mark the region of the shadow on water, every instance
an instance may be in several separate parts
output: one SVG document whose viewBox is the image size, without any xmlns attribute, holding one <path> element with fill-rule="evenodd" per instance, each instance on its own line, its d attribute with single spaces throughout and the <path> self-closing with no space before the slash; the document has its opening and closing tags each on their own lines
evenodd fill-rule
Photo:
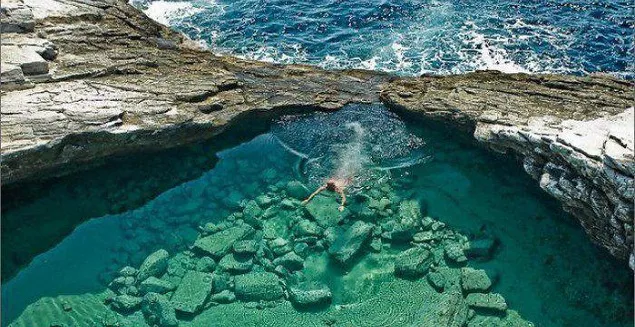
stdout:
<svg viewBox="0 0 635 327">
<path fill-rule="evenodd" d="M 192 180 L 213 169 L 218 160 L 216 155 L 219 151 L 239 145 L 268 130 L 273 119 L 282 115 L 311 111 L 318 108 L 296 108 L 282 108 L 274 113 L 269 111 L 257 112 L 249 112 L 240 117 L 225 131 L 209 140 L 165 150 L 120 155 L 86 165 L 88 169 L 65 176 L 12 184 L 2 187 L 2 222 L 1 226 L 2 240 L 1 253 L 2 257 L 0 277 L 3 283 L 10 279 L 37 255 L 46 251 L 70 234 L 80 223 L 95 217 L 125 212 L 139 207 L 163 192 L 187 181 Z"/>
</svg>

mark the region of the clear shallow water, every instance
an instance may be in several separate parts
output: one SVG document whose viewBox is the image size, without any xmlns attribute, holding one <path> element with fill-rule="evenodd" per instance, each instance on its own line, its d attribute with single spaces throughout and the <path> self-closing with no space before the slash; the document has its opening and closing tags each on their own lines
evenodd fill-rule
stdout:
<svg viewBox="0 0 635 327">
<path fill-rule="evenodd" d="M 329 68 L 360 68 L 393 72 L 406 75 L 459 73 L 481 69 L 493 69 L 510 72 L 555 73 L 585 74 L 595 72 L 603 72 L 632 78 L 634 66 L 630 56 L 633 52 L 633 2 L 613 0 L 587 1 L 544 0 L 527 2 L 507 1 L 441 1 L 437 0 L 399 1 L 335 0 L 321 1 L 190 0 L 186 1 L 130 0 L 151 17 L 182 32 L 218 52 L 232 54 L 252 59 L 283 63 L 307 63 Z"/>
<path fill-rule="evenodd" d="M 428 160 L 400 169 L 393 169 L 366 183 L 349 201 L 350 220 L 383 220 L 382 214 L 368 218 L 363 212 L 367 198 L 389 197 L 393 203 L 389 207 L 397 211 L 399 201 L 410 199 L 418 202 L 423 213 L 448 225 L 444 228 L 458 239 L 493 238 L 499 243 L 492 258 L 486 261 L 470 260 L 467 265 L 484 269 L 495 281 L 492 291 L 503 294 L 510 308 L 538 326 L 629 326 L 633 325 L 632 276 L 625 263 L 615 263 L 607 253 L 591 245 L 578 224 L 536 186 L 515 162 L 486 153 L 467 141 L 455 137 L 452 130 L 418 124 L 409 130 L 426 143 L 421 150 Z M 101 194 L 108 184 L 113 184 L 135 198 L 144 193 L 142 184 L 154 185 L 161 193 L 150 200 L 144 200 L 139 208 L 86 221 L 50 250 L 40 255 L 12 279 L 4 281 L 2 292 L 2 312 L 4 326 L 23 312 L 26 306 L 42 297 L 102 292 L 118 270 L 127 265 L 138 267 L 147 255 L 159 249 L 168 250 L 175 265 L 187 265 L 187 255 L 179 254 L 193 244 L 206 223 L 219 223 L 241 219 L 235 212 L 244 212 L 245 201 L 267 194 L 274 203 L 266 221 L 292 221 L 297 211 L 282 208 L 290 180 L 308 181 L 306 175 L 297 174 L 298 158 L 270 134 L 263 134 L 241 144 L 219 152 L 216 147 L 205 144 L 192 146 L 175 159 L 174 153 L 154 154 L 155 160 L 170 163 L 155 168 L 140 185 L 128 174 L 109 176 L 99 169 L 84 173 L 83 178 L 62 179 L 49 188 L 57 191 L 26 199 L 3 214 L 3 221 L 32 217 L 31 233 L 22 235 L 25 240 L 41 231 L 37 221 L 46 220 L 55 210 L 57 218 L 69 215 L 88 193 Z M 393 277 L 392 255 L 409 246 L 396 244 L 377 253 L 364 246 L 364 255 L 343 269 L 325 254 L 316 252 L 305 259 L 303 272 L 307 279 L 326 283 L 333 292 L 333 303 L 326 309 L 310 313 L 297 311 L 286 302 L 259 310 L 237 302 L 211 307 L 182 324 L 190 326 L 208 325 L 211 320 L 221 325 L 280 324 L 296 325 L 299 320 L 308 325 L 334 321 L 342 325 L 377 325 L 385 321 L 405 327 L 423 317 L 425 309 L 442 303 L 441 295 L 430 287 L 425 278 L 410 280 Z M 355 106 L 338 115 L 316 114 L 334 127 L 356 122 L 363 127 L 366 123 L 354 119 L 356 110 L 372 110 L 365 106 Z M 199 172 L 186 181 L 167 187 L 161 181 L 172 174 L 167 166 Z M 90 296 L 63 299 L 77 309 L 83 305 L 92 309 L 68 311 L 103 314 Z M 109 166 L 136 171 L 148 157 L 128 158 L 130 165 Z M 329 195 L 317 199 L 309 205 L 336 205 L 337 199 Z M 47 316 L 32 305 L 25 316 Z M 86 185 L 91 176 L 103 183 Z M 97 206 L 102 205 L 95 196 L 92 201 Z M 132 190 L 123 186 L 136 185 Z M 12 232 L 5 229 L 2 236 Z"/>
</svg>

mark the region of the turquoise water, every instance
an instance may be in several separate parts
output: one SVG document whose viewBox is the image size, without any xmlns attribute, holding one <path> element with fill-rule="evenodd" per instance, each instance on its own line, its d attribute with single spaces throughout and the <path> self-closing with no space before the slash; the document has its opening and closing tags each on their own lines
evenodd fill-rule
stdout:
<svg viewBox="0 0 635 327">
<path fill-rule="evenodd" d="M 386 71 L 407 75 L 460 73 L 480 69 L 493 69 L 509 72 L 584 74 L 602 72 L 633 78 L 633 1 L 605 0 L 542 0 L 529 2 L 482 0 L 410 0 L 406 1 L 388 0 L 375 1 L 361 0 L 294 1 L 278 0 L 259 1 L 253 0 L 186 0 L 176 1 L 154 0 L 130 0 L 151 17 L 182 32 L 218 52 L 233 54 L 252 59 L 283 63 L 307 63 L 329 68 L 359 68 Z"/>
<path fill-rule="evenodd" d="M 515 161 L 486 152 L 452 129 L 415 121 L 407 126 L 380 106 L 351 106 L 337 113 L 284 118 L 263 134 L 234 136 L 164 152 L 117 159 L 99 168 L 43 184 L 11 190 L 10 197 L 3 191 L 3 260 L 39 252 L 31 262 L 2 267 L 17 271 L 2 284 L 2 325 L 17 319 L 14 326 L 33 326 L 33 322 L 63 321 L 66 314 L 81 322 L 115 312 L 103 304 L 102 293 L 124 265 L 138 268 L 148 255 L 162 248 L 170 254 L 169 269 L 163 278 L 178 285 L 185 270 L 192 270 L 200 253 L 189 249 L 214 226 L 242 226 L 241 220 L 261 231 L 266 240 L 270 234 L 301 243 L 291 228 L 280 227 L 314 219 L 337 208 L 339 197 L 326 191 L 303 208 L 295 197 L 303 198 L 333 171 L 346 166 L 351 179 L 344 219 L 337 228 L 345 229 L 359 221 L 382 227 L 382 232 L 406 204 L 416 203 L 416 211 L 435 220 L 433 230 L 444 235 L 442 241 L 422 243 L 436 254 L 441 254 L 431 271 L 443 273 L 451 281 L 464 265 L 485 270 L 494 283 L 490 291 L 503 295 L 509 308 L 504 319 L 525 319 L 537 326 L 633 326 L 632 273 L 625 263 L 614 262 L 605 251 L 591 245 L 578 223 L 537 187 Z M 343 266 L 317 245 L 303 252 L 302 274 L 281 274 L 286 289 L 297 279 L 316 281 L 328 286 L 332 293 L 331 304 L 308 311 L 290 305 L 288 301 L 250 303 L 240 300 L 203 308 L 194 316 L 177 316 L 185 326 L 281 325 L 385 325 L 408 326 L 424 320 L 427 311 L 444 304 L 448 292 L 435 292 L 424 276 L 404 279 L 394 274 L 396 255 L 416 243 L 397 242 L 394 236 L 372 234 L 373 243 L 366 244 L 351 262 Z M 442 255 L 449 246 L 482 239 L 495 240 L 495 248 L 490 258 L 472 259 L 457 266 Z M 500 317 L 478 311 L 470 323 Z M 141 310 L 125 318 L 143 327 Z M 305 142 L 317 142 L 318 153 L 307 150 Z M 249 220 L 255 202 L 264 209 Z M 320 245 L 328 240 L 327 232 L 317 240 Z M 72 309 L 55 311 L 66 304 Z M 69 216 L 74 222 L 60 222 Z M 255 262 L 253 270 L 263 269 Z"/>
</svg>

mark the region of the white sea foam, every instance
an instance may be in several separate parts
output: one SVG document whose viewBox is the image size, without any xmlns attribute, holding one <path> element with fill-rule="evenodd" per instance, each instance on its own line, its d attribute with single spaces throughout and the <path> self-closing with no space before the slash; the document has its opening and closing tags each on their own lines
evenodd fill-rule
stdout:
<svg viewBox="0 0 635 327">
<path fill-rule="evenodd" d="M 154 1 L 150 3 L 148 7 L 144 12 L 147 16 L 160 23 L 167 25 L 169 25 L 176 20 L 180 20 L 184 18 L 192 15 L 201 11 L 201 8 L 195 8 L 191 3 L 187 2 Z"/>
<path fill-rule="evenodd" d="M 184 19 L 192 16 L 203 11 L 212 9 L 223 12 L 224 6 L 220 5 L 213 0 L 178 1 L 170 1 L 160 0 L 156 1 L 140 0 L 130 0 L 130 3 L 136 6 L 143 8 L 143 12 L 149 17 L 158 22 L 169 26 L 180 22 Z"/>
<path fill-rule="evenodd" d="M 476 26 L 472 23 L 473 27 L 469 31 L 467 39 L 463 40 L 463 43 L 467 46 L 466 49 L 474 49 L 478 54 L 477 56 L 471 55 L 472 58 L 469 58 L 468 52 L 464 50 L 458 55 L 463 58 L 467 63 L 472 62 L 476 70 L 497 70 L 503 72 L 510 73 L 529 72 L 528 70 L 511 60 L 506 50 L 495 46 L 486 38 L 484 34 L 478 32 Z"/>
<path fill-rule="evenodd" d="M 294 39 L 293 43 L 281 38 L 274 42 L 252 38 L 237 39 L 223 24 L 213 23 L 224 21 L 225 5 L 221 5 L 213 0 L 185 0 L 181 1 L 163 0 L 130 0 L 155 20 L 182 29 L 194 40 L 198 40 L 216 53 L 237 55 L 242 58 L 282 64 L 297 63 L 307 63 L 330 69 L 347 69 L 354 68 L 383 71 L 407 75 L 436 74 L 445 75 L 486 69 L 514 73 L 518 72 L 537 73 L 587 73 L 588 63 L 579 60 L 571 49 L 579 46 L 579 39 L 565 27 L 550 25 L 546 23 L 521 17 L 510 19 L 499 18 L 497 12 L 486 9 L 473 15 L 466 15 L 449 2 L 433 0 L 424 8 L 406 17 L 407 21 L 399 22 L 389 28 L 366 30 L 343 42 L 329 43 L 326 51 Z M 245 18 L 258 14 L 257 8 L 246 9 Z M 187 19 L 204 11 L 203 21 Z M 613 72 L 614 75 L 633 76 L 630 72 Z M 627 68 L 632 69 L 632 63 Z"/>
</svg>

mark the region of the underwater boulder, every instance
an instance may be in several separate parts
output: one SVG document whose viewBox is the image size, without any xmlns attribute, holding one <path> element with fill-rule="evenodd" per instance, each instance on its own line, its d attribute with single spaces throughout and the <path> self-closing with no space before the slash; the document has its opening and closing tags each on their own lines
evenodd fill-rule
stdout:
<svg viewBox="0 0 635 327">
<path fill-rule="evenodd" d="M 231 288 L 232 278 L 230 274 L 223 272 L 221 272 L 217 271 L 212 274 L 212 290 L 215 292 L 221 292 L 225 290 L 229 290 Z"/>
<path fill-rule="evenodd" d="M 285 254 L 293 250 L 291 243 L 287 240 L 283 238 L 278 238 L 271 240 L 267 243 L 272 253 L 276 256 L 280 256 Z"/>
<path fill-rule="evenodd" d="M 174 327 L 178 326 L 178 322 L 174 308 L 168 299 L 163 295 L 154 292 L 150 292 L 143 297 L 142 306 L 142 311 L 147 323 L 151 326 L 162 327 Z"/>
<path fill-rule="evenodd" d="M 304 258 L 309 254 L 310 248 L 308 244 L 304 242 L 296 242 L 294 246 L 293 251 L 300 256 Z"/>
<path fill-rule="evenodd" d="M 196 270 L 202 272 L 210 272 L 214 271 L 214 270 L 217 265 L 213 258 L 206 256 L 204 256 L 199 259 L 196 263 Z"/>
<path fill-rule="evenodd" d="M 328 250 L 329 254 L 340 263 L 345 264 L 356 255 L 366 241 L 370 238 L 374 225 L 361 221 L 357 221 L 342 233 L 341 231 Z"/>
<path fill-rule="evenodd" d="M 257 219 L 264 213 L 263 209 L 259 206 L 257 202 L 253 200 L 249 200 L 251 201 L 248 201 L 243 210 L 243 218 L 248 224 L 255 225 L 259 225 L 262 223 Z"/>
<path fill-rule="evenodd" d="M 286 238 L 288 235 L 290 227 L 289 227 L 291 220 L 288 215 L 277 215 L 270 219 L 266 220 L 263 224 L 263 238 L 267 239 Z"/>
<path fill-rule="evenodd" d="M 371 242 L 370 241 L 370 246 L 372 251 L 377 253 L 382 251 L 383 245 L 381 238 L 373 238 Z"/>
<path fill-rule="evenodd" d="M 171 276 L 176 276 L 180 277 L 184 276 L 186 272 L 195 268 L 196 264 L 195 260 L 192 256 L 190 251 L 186 252 L 182 252 L 178 253 L 174 256 L 168 260 L 167 274 Z"/>
<path fill-rule="evenodd" d="M 296 252 L 291 251 L 282 256 L 277 258 L 273 260 L 273 264 L 277 266 L 280 265 L 286 268 L 287 270 L 292 271 L 301 270 L 304 266 L 304 261 L 302 257 L 295 253 Z"/>
<path fill-rule="evenodd" d="M 432 287 L 437 291 L 442 293 L 444 289 L 446 284 L 446 279 L 442 272 L 432 272 L 427 275 L 427 280 Z"/>
<path fill-rule="evenodd" d="M 492 283 L 486 272 L 483 270 L 479 270 L 467 267 L 465 268 L 461 268 L 461 275 L 460 279 L 461 287 L 464 293 L 481 292 L 487 292 L 491 286 Z"/>
<path fill-rule="evenodd" d="M 470 241 L 469 247 L 465 252 L 468 257 L 472 259 L 489 260 L 494 252 L 497 245 L 496 239 L 490 238 L 481 238 Z"/>
<path fill-rule="evenodd" d="M 301 182 L 297 181 L 291 181 L 287 183 L 286 187 L 286 191 L 287 195 L 294 198 L 299 200 L 303 200 L 307 198 L 308 197 L 310 193 L 308 189 Z"/>
<path fill-rule="evenodd" d="M 395 259 L 395 274 L 399 276 L 412 277 L 423 275 L 427 273 L 431 264 L 433 263 L 434 257 L 429 250 L 422 247 L 414 247 L 400 253 Z"/>
<path fill-rule="evenodd" d="M 125 266 L 119 271 L 119 275 L 125 277 L 134 277 L 137 275 L 138 271 L 133 267 L 129 266 Z"/>
<path fill-rule="evenodd" d="M 337 225 L 350 214 L 349 210 L 339 211 L 340 204 L 335 198 L 322 195 L 318 195 L 311 200 L 306 206 L 306 210 L 309 214 L 322 228 L 326 228 Z"/>
<path fill-rule="evenodd" d="M 139 286 L 139 291 L 142 295 L 148 293 L 155 293 L 164 294 L 171 291 L 175 289 L 174 285 L 168 281 L 151 276 L 144 280 Z"/>
<path fill-rule="evenodd" d="M 166 271 L 168 264 L 169 254 L 165 249 L 161 249 L 149 255 L 143 262 L 140 267 L 138 271 L 137 278 L 138 281 L 143 281 L 147 278 L 151 276 L 161 276 Z"/>
<path fill-rule="evenodd" d="M 444 250 L 446 258 L 448 258 L 451 262 L 459 264 L 463 264 L 463 263 L 467 262 L 467 258 L 460 244 L 454 243 L 450 243 L 445 246 Z"/>
<path fill-rule="evenodd" d="M 198 251 L 210 255 L 215 258 L 221 258 L 230 250 L 235 242 L 253 235 L 255 231 L 251 226 L 245 224 L 243 225 L 235 226 L 205 237 L 199 239 L 195 241 L 193 248 Z"/>
<path fill-rule="evenodd" d="M 507 304 L 505 300 L 502 295 L 495 293 L 489 293 L 485 294 L 481 293 L 472 293 L 467 295 L 466 302 L 470 308 L 476 309 L 480 309 L 490 311 L 503 312 L 507 310 Z"/>
<path fill-rule="evenodd" d="M 197 312 L 201 309 L 211 293 L 212 283 L 212 275 L 213 274 L 195 271 L 188 271 L 182 279 L 176 290 L 171 298 L 171 303 L 177 311 L 189 314 L 193 314 Z"/>
<path fill-rule="evenodd" d="M 236 298 L 235 294 L 229 290 L 224 290 L 220 292 L 211 296 L 210 301 L 213 302 L 221 304 L 226 304 L 234 302 Z"/>
<path fill-rule="evenodd" d="M 318 282 L 302 282 L 289 288 L 289 300 L 295 305 L 302 307 L 327 304 L 331 302 L 332 293 L 328 286 Z"/>
<path fill-rule="evenodd" d="M 250 271 L 253 267 L 253 259 L 250 257 L 245 257 L 231 253 L 226 255 L 220 260 L 218 264 L 218 268 L 224 271 L 234 274 L 239 274 L 244 273 Z"/>
<path fill-rule="evenodd" d="M 133 296 L 125 294 L 123 295 L 119 295 L 114 297 L 111 303 L 112 308 L 117 311 L 123 313 L 129 313 L 137 310 L 141 304 L 142 300 L 140 297 Z"/>
<path fill-rule="evenodd" d="M 293 232 L 295 236 L 299 237 L 312 236 L 321 236 L 324 230 L 316 223 L 307 219 L 303 219 L 296 224 L 293 228 Z"/>
<path fill-rule="evenodd" d="M 418 201 L 414 200 L 405 200 L 400 203 L 397 216 L 396 222 L 392 228 L 391 235 L 391 240 L 398 242 L 405 242 L 410 241 L 421 226 L 422 216 L 420 207 Z"/>
<path fill-rule="evenodd" d="M 283 295 L 283 290 L 279 279 L 275 274 L 267 272 L 253 272 L 242 275 L 235 276 L 235 293 L 238 298 L 244 301 L 270 301 L 280 299 Z"/>
<path fill-rule="evenodd" d="M 257 196 L 255 200 L 258 205 L 262 208 L 267 208 L 273 203 L 273 199 L 268 195 L 264 194 L 260 194 L 262 195 Z"/>
<path fill-rule="evenodd" d="M 245 255 L 249 255 L 254 254 L 257 252 L 258 248 L 258 243 L 254 240 L 241 240 L 243 241 L 238 241 L 233 244 L 233 252 L 237 254 Z"/>
<path fill-rule="evenodd" d="M 236 210 L 240 209 L 242 202 L 244 199 L 244 195 L 238 191 L 236 190 L 232 190 L 227 196 L 222 199 L 223 203 L 228 209 L 232 210 Z"/>
<path fill-rule="evenodd" d="M 293 199 L 283 199 L 280 203 L 280 207 L 285 210 L 293 210 L 301 203 L 297 200 Z"/>
</svg>

